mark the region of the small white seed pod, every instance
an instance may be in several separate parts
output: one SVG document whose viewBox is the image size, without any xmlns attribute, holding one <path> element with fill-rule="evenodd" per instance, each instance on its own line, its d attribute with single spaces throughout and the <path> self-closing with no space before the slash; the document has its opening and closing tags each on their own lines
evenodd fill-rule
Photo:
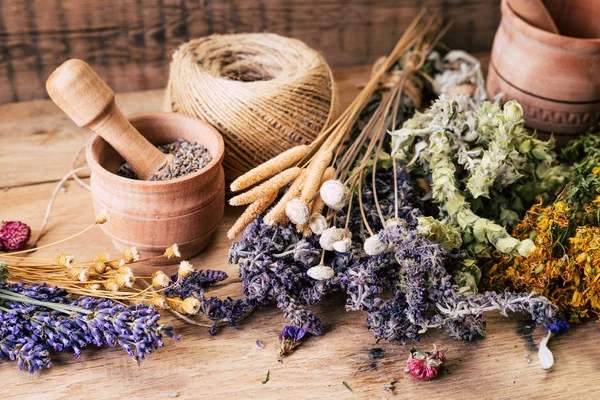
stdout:
<svg viewBox="0 0 600 400">
<path fill-rule="evenodd" d="M 285 213 L 292 223 L 300 225 L 303 225 L 307 223 L 309 219 L 310 211 L 306 203 L 298 198 L 293 198 L 286 204 Z"/>
<path fill-rule="evenodd" d="M 326 218 L 321 214 L 314 213 L 310 216 L 309 220 L 309 224 L 311 231 L 315 234 L 319 235 L 323 233 L 323 231 L 327 229 L 328 225 Z"/>
<path fill-rule="evenodd" d="M 333 244 L 338 241 L 342 240 L 344 237 L 344 229 L 340 228 L 331 227 L 323 231 L 319 242 L 321 246 L 324 250 L 333 251 L 334 249 Z"/>
<path fill-rule="evenodd" d="M 334 251 L 342 253 L 346 253 L 350 251 L 352 245 L 352 241 L 350 237 L 345 237 L 345 238 L 341 240 L 334 243 L 333 245 Z"/>
<path fill-rule="evenodd" d="M 379 239 L 378 235 L 374 235 L 366 239 L 364 243 L 364 247 L 365 253 L 372 256 L 380 254 L 384 252 L 388 247 L 388 245 L 381 242 Z"/>
<path fill-rule="evenodd" d="M 320 189 L 320 195 L 324 203 L 329 207 L 335 210 L 341 209 L 345 204 L 346 197 L 347 193 L 347 188 L 341 181 L 333 179 L 329 179 L 323 183 Z"/>
<path fill-rule="evenodd" d="M 403 219 L 399 218 L 391 218 L 385 222 L 385 228 L 388 228 L 394 226 L 401 226 L 405 227 L 407 226 L 407 222 Z"/>
<path fill-rule="evenodd" d="M 312 267 L 307 271 L 307 275 L 312 278 L 319 281 L 323 280 L 330 279 L 334 276 L 335 272 L 334 271 L 331 267 L 320 264 L 316 266 Z"/>
</svg>

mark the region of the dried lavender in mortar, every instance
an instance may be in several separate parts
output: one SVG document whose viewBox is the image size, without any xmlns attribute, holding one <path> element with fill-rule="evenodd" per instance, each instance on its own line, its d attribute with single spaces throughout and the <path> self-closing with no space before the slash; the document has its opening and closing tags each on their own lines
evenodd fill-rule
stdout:
<svg viewBox="0 0 600 400">
<path fill-rule="evenodd" d="M 212 159 L 212 156 L 205 146 L 194 142 L 189 142 L 180 138 L 176 142 L 156 147 L 166 154 L 174 154 L 173 163 L 159 167 L 158 174 L 152 174 L 149 180 L 154 181 L 164 181 L 182 177 L 200 170 L 206 166 Z M 117 170 L 117 174 L 124 177 L 132 179 L 139 179 L 129 164 L 125 163 Z"/>
</svg>

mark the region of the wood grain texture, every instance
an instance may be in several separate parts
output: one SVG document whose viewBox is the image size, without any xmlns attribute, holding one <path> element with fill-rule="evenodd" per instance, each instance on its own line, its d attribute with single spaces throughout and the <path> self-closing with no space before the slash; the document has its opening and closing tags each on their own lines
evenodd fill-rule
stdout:
<svg viewBox="0 0 600 400">
<path fill-rule="evenodd" d="M 453 29 L 445 36 L 445 42 L 452 47 L 473 51 L 490 50 L 494 33 L 500 21 L 499 0 L 212 0 L 1 0 L 0 6 L 0 103 L 29 100 L 46 97 L 44 82 L 53 70 L 68 58 L 82 58 L 94 67 L 115 91 L 142 90 L 165 87 L 168 76 L 168 66 L 172 52 L 185 41 L 214 33 L 255 32 L 272 32 L 300 39 L 323 54 L 332 66 L 346 66 L 370 63 L 390 51 L 403 31 L 423 7 L 440 12 L 444 19 L 453 22 Z"/>
<path fill-rule="evenodd" d="M 524 333 L 523 322 L 514 317 L 507 319 L 497 314 L 488 316 L 488 333 L 485 339 L 469 344 L 449 340 L 443 332 L 427 332 L 420 346 L 428 348 L 434 344 L 448 350 L 448 369 L 437 381 L 415 382 L 403 372 L 410 347 L 394 343 L 376 343 L 369 331 L 364 328 L 365 314 L 357 312 L 345 313 L 343 296 L 334 296 L 314 308 L 325 324 L 326 336 L 310 339 L 292 355 L 279 361 L 276 349 L 277 337 L 285 322 L 279 310 L 274 307 L 261 308 L 240 324 L 239 331 L 226 327 L 212 338 L 206 328 L 187 325 L 165 313 L 164 322 L 172 324 L 183 337 L 178 343 L 167 339 L 166 345 L 138 366 L 119 348 L 85 348 L 80 360 L 67 353 L 56 356 L 52 368 L 32 376 L 16 369 L 15 363 L 0 363 L 0 376 L 5 384 L 0 386 L 0 399 L 168 399 L 170 393 L 177 393 L 180 399 L 416 399 L 546 399 L 550 398 L 592 399 L 597 397 L 597 382 L 600 376 L 600 327 L 594 320 L 574 328 L 566 335 L 552 339 L 550 345 L 557 363 L 549 372 L 539 369 L 534 346 L 540 339 L 540 331 L 530 335 Z M 69 157 L 85 139 L 49 100 L 0 106 L 0 146 L 14 142 L 11 152 L 3 153 L 0 159 L 8 158 L 1 170 L 11 163 L 29 166 L 23 170 L 15 169 L 11 175 L 12 186 L 0 190 L 0 220 L 15 219 L 30 223 L 36 236 L 48 200 L 54 188 L 56 178 L 69 168 L 61 160 Z M 70 182 L 64 193 L 59 194 L 44 243 L 68 236 L 87 226 L 95 216 L 89 192 Z M 228 265 L 226 261 L 230 241 L 226 239 L 226 231 L 242 210 L 227 207 L 224 219 L 208 249 L 192 261 L 197 268 L 223 269 L 231 277 L 210 292 L 220 296 L 241 297 L 241 287 L 235 266 Z M 63 251 L 81 259 L 90 258 L 101 250 L 115 254 L 110 241 L 98 228 L 80 238 L 40 252 L 40 256 L 53 256 Z M 368 76 L 368 68 L 355 68 L 335 71 L 341 86 L 342 100 L 346 106 Z M 151 111 L 153 106 L 160 108 L 160 92 L 142 92 L 118 96 L 118 102 L 124 111 Z M 383 385 L 398 378 L 396 397 L 384 390 Z M 35 146 L 35 151 L 15 153 L 16 148 L 30 143 Z M 54 168 L 42 154 L 46 151 L 59 166 Z M 372 349 L 381 349 L 382 358 L 373 357 Z M 269 383 L 261 384 L 267 371 L 271 371 Z M 259 339 L 265 343 L 265 349 L 258 349 L 255 343 Z M 347 382 L 354 392 L 343 387 L 342 381 Z M 29 113 L 32 109 L 40 111 L 38 117 Z M 531 363 L 527 363 L 525 354 L 531 355 Z M 28 137 L 37 137 L 37 141 L 28 142 Z"/>
</svg>

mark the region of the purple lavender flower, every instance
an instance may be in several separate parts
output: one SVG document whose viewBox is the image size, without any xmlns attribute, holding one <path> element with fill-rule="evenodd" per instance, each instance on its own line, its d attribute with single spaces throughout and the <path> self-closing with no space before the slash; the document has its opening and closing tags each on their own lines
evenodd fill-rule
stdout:
<svg viewBox="0 0 600 400">
<path fill-rule="evenodd" d="M 282 356 L 286 355 L 290 353 L 302 343 L 310 334 L 303 329 L 299 328 L 295 326 L 285 326 L 279 337 L 279 355 Z"/>
</svg>

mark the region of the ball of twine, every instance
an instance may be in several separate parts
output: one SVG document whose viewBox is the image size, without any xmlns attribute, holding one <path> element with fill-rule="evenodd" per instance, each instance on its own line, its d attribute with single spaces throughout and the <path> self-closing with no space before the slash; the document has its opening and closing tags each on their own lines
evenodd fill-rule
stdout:
<svg viewBox="0 0 600 400">
<path fill-rule="evenodd" d="M 229 181 L 296 145 L 312 142 L 323 128 L 334 120 L 338 103 L 331 70 L 322 56 L 299 40 L 287 38 L 275 34 L 257 33 L 251 34 L 213 35 L 185 43 L 174 53 L 170 68 L 170 76 L 165 99 L 165 110 L 192 116 L 208 122 L 222 133 L 225 144 L 225 157 L 223 163 Z"/>
</svg>

